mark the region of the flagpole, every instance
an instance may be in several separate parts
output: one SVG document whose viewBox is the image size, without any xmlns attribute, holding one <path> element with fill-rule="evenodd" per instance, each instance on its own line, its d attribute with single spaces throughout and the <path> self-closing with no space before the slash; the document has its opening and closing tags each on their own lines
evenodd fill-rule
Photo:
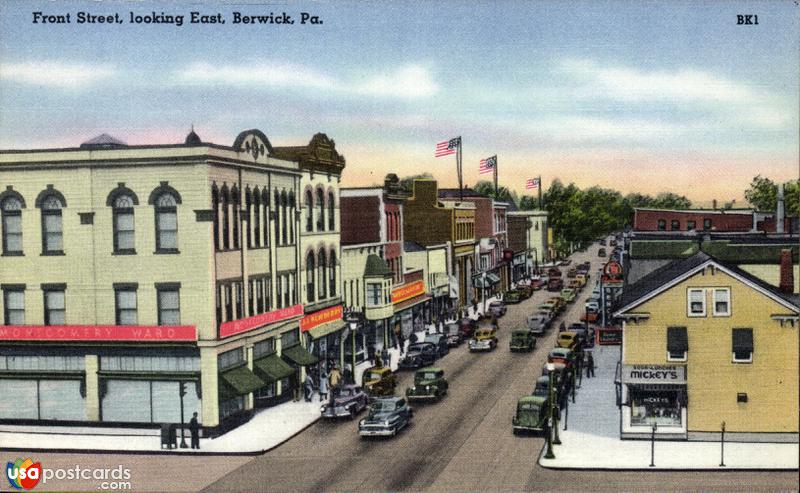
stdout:
<svg viewBox="0 0 800 493">
<path fill-rule="evenodd" d="M 457 171 L 459 183 L 459 191 L 460 201 L 463 202 L 463 194 L 462 159 L 462 139 L 459 135 L 459 140 L 457 154 Z"/>
<path fill-rule="evenodd" d="M 539 210 L 542 210 L 542 189 L 543 185 L 541 175 L 538 178 L 539 183 L 538 190 L 538 202 Z"/>
<path fill-rule="evenodd" d="M 494 157 L 494 168 L 493 172 L 494 180 L 495 197 L 497 200 L 498 190 L 498 160 L 496 154 Z"/>
</svg>

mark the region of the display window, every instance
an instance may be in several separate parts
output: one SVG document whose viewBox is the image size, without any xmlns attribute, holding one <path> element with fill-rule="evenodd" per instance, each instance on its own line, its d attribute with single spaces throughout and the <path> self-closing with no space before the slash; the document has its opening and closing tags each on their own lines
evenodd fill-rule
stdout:
<svg viewBox="0 0 800 493">
<path fill-rule="evenodd" d="M 650 426 L 654 423 L 660 426 L 681 426 L 682 415 L 681 411 L 682 405 L 679 391 L 675 390 L 665 391 L 659 391 L 631 389 L 630 395 L 631 405 L 631 426 Z"/>
</svg>

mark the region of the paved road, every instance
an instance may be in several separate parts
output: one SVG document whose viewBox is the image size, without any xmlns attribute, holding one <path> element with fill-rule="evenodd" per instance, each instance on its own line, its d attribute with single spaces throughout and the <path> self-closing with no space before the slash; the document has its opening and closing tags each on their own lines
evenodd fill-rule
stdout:
<svg viewBox="0 0 800 493">
<path fill-rule="evenodd" d="M 797 476 L 790 473 L 623 473 L 560 471 L 543 469 L 535 463 L 544 440 L 537 437 L 516 437 L 512 435 L 511 422 L 517 397 L 529 393 L 545 362 L 547 353 L 553 346 L 557 328 L 539 340 L 534 354 L 510 353 L 508 349 L 510 329 L 523 324 L 526 316 L 552 294 L 539 290 L 531 299 L 509 307 L 508 313 L 500 320 L 499 346 L 493 353 L 471 354 L 464 345 L 454 350 L 439 362 L 450 381 L 450 393 L 441 403 L 415 406 L 414 424 L 393 439 L 365 440 L 358 438 L 356 422 L 321 422 L 277 449 L 246 464 L 209 486 L 208 491 L 487 491 L 577 490 L 584 491 L 695 489 L 724 491 L 743 490 L 797 489 Z M 578 319 L 591 289 L 584 289 L 579 298 L 561 318 L 568 324 Z M 593 272 L 599 267 L 596 245 L 587 252 L 575 254 L 573 262 L 592 261 Z M 411 382 L 411 373 L 401 375 L 400 392 Z"/>
</svg>

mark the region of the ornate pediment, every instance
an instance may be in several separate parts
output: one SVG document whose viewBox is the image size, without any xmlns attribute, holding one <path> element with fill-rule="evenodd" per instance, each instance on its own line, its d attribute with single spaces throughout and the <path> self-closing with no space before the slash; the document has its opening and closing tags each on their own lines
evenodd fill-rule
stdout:
<svg viewBox="0 0 800 493">
<path fill-rule="evenodd" d="M 272 146 L 265 134 L 257 129 L 252 129 L 241 132 L 237 137 L 233 145 L 233 149 L 237 152 L 246 154 L 255 161 L 265 160 L 266 156 L 273 155 L 274 151 Z"/>
</svg>

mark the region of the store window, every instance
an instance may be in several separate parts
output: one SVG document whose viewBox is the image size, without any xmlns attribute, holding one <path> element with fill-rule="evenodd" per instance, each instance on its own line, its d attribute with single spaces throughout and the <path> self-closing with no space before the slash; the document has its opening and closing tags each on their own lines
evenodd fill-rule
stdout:
<svg viewBox="0 0 800 493">
<path fill-rule="evenodd" d="M 180 325 L 180 300 L 179 285 L 175 284 L 166 284 L 164 285 L 157 285 L 157 298 L 158 320 L 158 325 Z"/>
<path fill-rule="evenodd" d="M 735 363 L 751 363 L 753 359 L 754 346 L 753 341 L 753 332 L 752 328 L 734 328 L 732 331 L 732 361 Z"/>
<path fill-rule="evenodd" d="M 115 287 L 115 315 L 116 325 L 137 325 L 137 292 L 136 287 L 130 286 L 124 286 L 120 287 Z"/>
<path fill-rule="evenodd" d="M 4 325 L 24 325 L 25 321 L 24 292 L 24 287 L 7 287 L 3 286 L 4 308 Z"/>
<path fill-rule="evenodd" d="M 688 316 L 693 317 L 702 317 L 706 315 L 706 308 L 705 289 L 688 289 L 687 299 L 688 297 Z"/>
<path fill-rule="evenodd" d="M 682 426 L 680 394 L 678 390 L 649 390 L 634 388 L 630 389 L 631 409 L 631 426 L 652 426 L 654 423 L 659 426 Z"/>
<path fill-rule="evenodd" d="M 730 288 L 718 288 L 713 290 L 713 316 L 731 316 L 730 307 Z"/>
<path fill-rule="evenodd" d="M 687 361 L 688 345 L 687 327 L 667 327 L 667 361 Z"/>
<path fill-rule="evenodd" d="M 22 255 L 23 250 L 22 237 L 21 211 L 23 207 L 23 201 L 15 196 L 11 196 L 3 200 L 0 205 L 0 209 L 2 214 L 2 224 L 3 230 L 2 234 L 3 246 L 3 255 Z"/>
<path fill-rule="evenodd" d="M 66 325 L 65 314 L 65 288 L 60 288 L 54 287 L 52 288 L 44 288 L 44 317 L 45 325 Z"/>
<path fill-rule="evenodd" d="M 50 195 L 41 202 L 42 226 L 42 236 L 43 254 L 63 254 L 62 209 L 64 205 L 60 199 L 54 195 Z"/>
</svg>

